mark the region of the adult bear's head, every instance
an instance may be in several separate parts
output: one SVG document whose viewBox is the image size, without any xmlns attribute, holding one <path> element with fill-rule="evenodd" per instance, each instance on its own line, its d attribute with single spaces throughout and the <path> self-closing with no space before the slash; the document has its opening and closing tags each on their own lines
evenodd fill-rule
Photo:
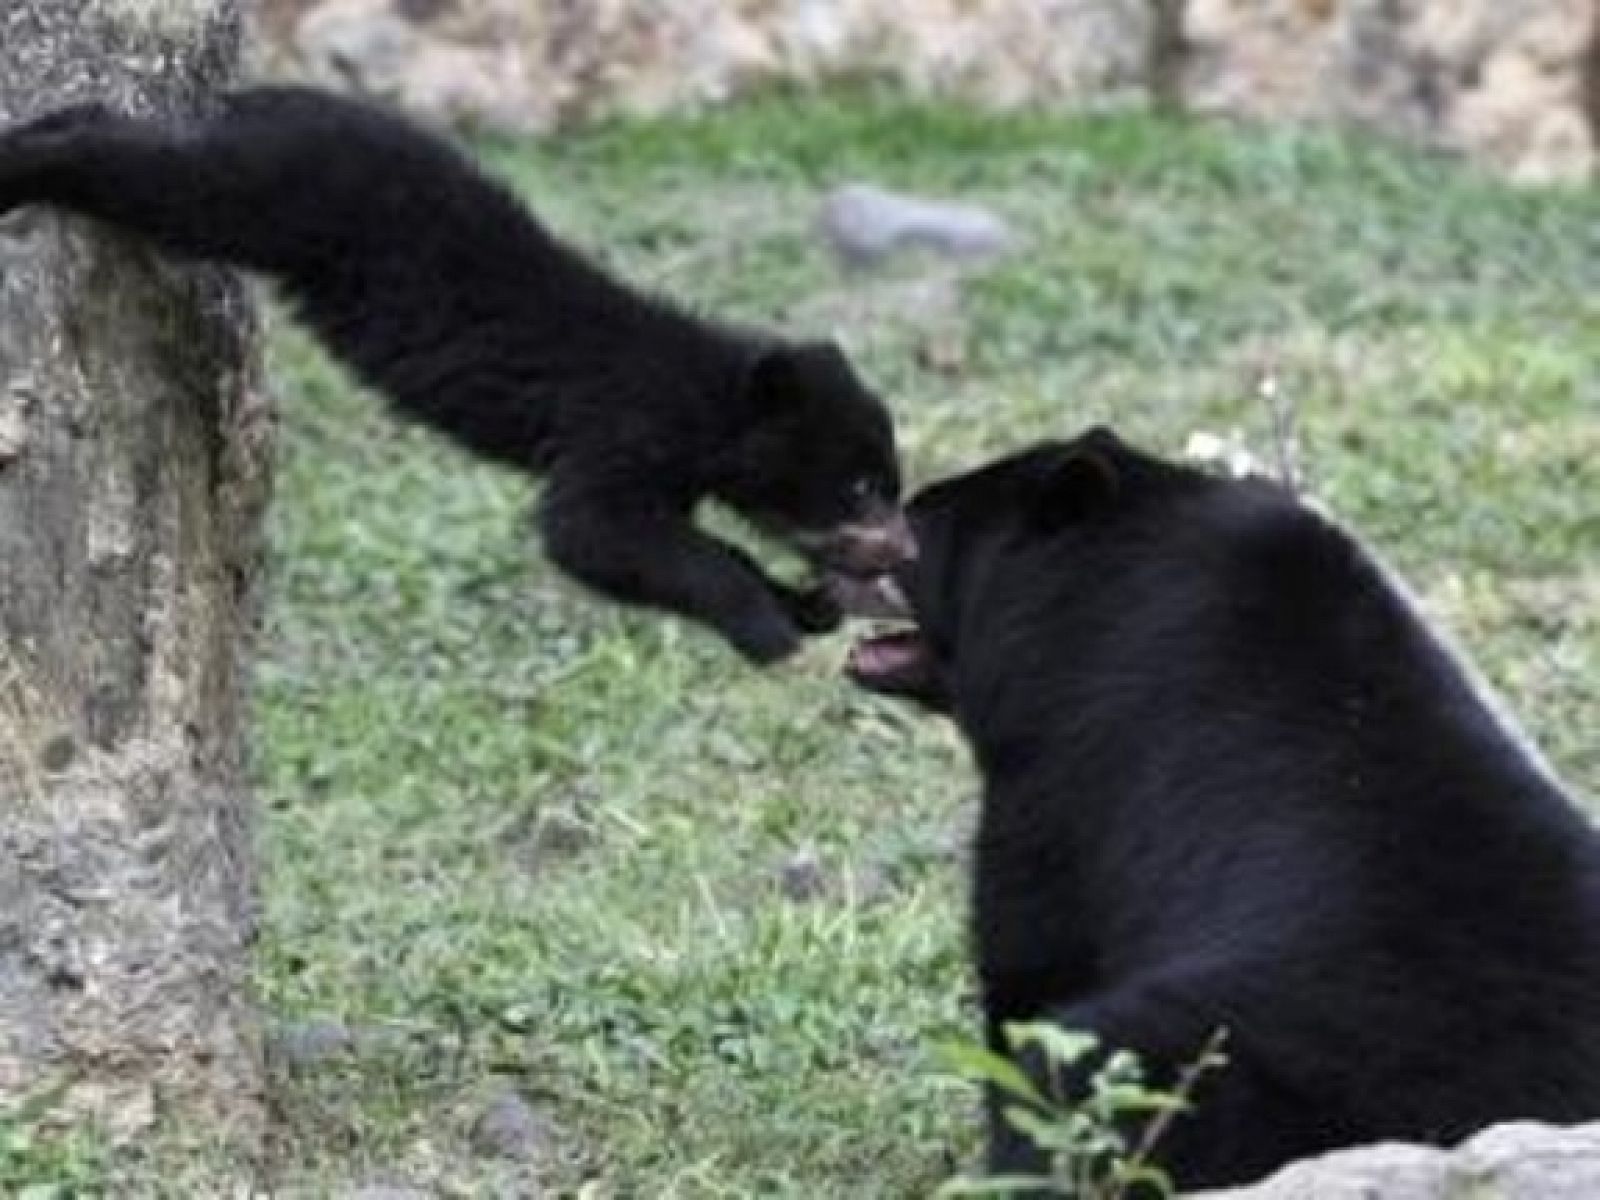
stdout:
<svg viewBox="0 0 1600 1200">
<path fill-rule="evenodd" d="M 896 574 L 916 625 L 864 638 L 853 649 L 848 672 L 858 684 L 879 693 L 908 697 L 938 711 L 952 711 L 963 676 L 970 686 L 976 669 L 1003 670 L 1009 679 L 1027 678 L 1031 665 L 1058 664 L 1074 651 L 1114 652 L 1118 628 L 1129 607 L 1157 602 L 1171 607 L 1193 580 L 1198 596 L 1217 521 L 1227 525 L 1266 508 L 1299 511 L 1280 488 L 1264 481 L 1222 479 L 1142 453 L 1105 428 L 1095 428 L 1070 441 L 1045 443 L 936 484 L 916 495 L 908 510 L 920 555 Z"/>
</svg>

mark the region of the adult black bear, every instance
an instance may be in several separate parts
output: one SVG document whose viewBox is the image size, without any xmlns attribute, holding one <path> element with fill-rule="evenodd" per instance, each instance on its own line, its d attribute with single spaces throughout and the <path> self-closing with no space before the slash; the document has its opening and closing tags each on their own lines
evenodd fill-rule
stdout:
<svg viewBox="0 0 1600 1200">
<path fill-rule="evenodd" d="M 974 932 L 988 1036 L 997 1050 L 1004 1023 L 1050 1019 L 1136 1051 L 1168 1082 L 1223 1027 L 1229 1064 L 1200 1081 L 1195 1114 L 1178 1119 L 1156 1151 L 1185 1189 L 1241 1184 L 1300 1156 L 1383 1138 L 1447 1143 L 1495 1121 L 1524 1117 L 1564 1123 L 1600 1119 L 1600 836 L 1360 543 L 1269 482 L 1223 480 L 1131 450 L 1102 430 L 1071 443 L 1045 445 L 928 489 L 909 508 L 921 556 L 901 573 L 918 628 L 860 643 L 851 670 L 862 684 L 952 713 L 971 743 L 986 784 L 975 857 Z M 991 1114 L 991 1166 L 1007 1173 L 1040 1166 L 1029 1145 Z"/>
<path fill-rule="evenodd" d="M 63 110 L 0 134 L 0 214 L 29 203 L 58 206 L 136 232 L 176 255 L 222 261 L 276 277 L 320 341 L 407 416 L 442 432 L 483 457 L 549 476 L 540 518 L 548 553 L 568 573 L 614 599 L 667 609 L 710 625 L 753 661 L 770 662 L 796 649 L 802 633 L 829 627 L 838 616 L 818 592 L 796 592 L 771 579 L 747 556 L 697 530 L 691 519 L 698 501 L 714 496 L 832 571 L 871 576 L 893 565 L 910 547 L 897 507 L 899 478 L 890 418 L 835 348 L 720 327 L 621 286 L 549 234 L 507 191 L 485 178 L 448 144 L 375 107 L 304 89 L 270 88 L 230 94 L 210 116 L 171 127 L 131 120 L 94 105 Z"/>
</svg>

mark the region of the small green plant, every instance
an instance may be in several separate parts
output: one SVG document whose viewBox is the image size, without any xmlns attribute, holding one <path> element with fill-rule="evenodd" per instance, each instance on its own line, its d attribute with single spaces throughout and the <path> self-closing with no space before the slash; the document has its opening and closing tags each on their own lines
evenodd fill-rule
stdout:
<svg viewBox="0 0 1600 1200">
<path fill-rule="evenodd" d="M 1005 1031 L 1011 1057 L 967 1042 L 945 1047 L 946 1056 L 957 1075 L 994 1088 L 1005 1098 L 1004 1118 L 1045 1153 L 1049 1164 L 1047 1175 L 962 1177 L 947 1182 L 937 1194 L 941 1197 L 1007 1196 L 1021 1191 L 1059 1195 L 1081 1200 L 1124 1200 L 1128 1197 L 1171 1197 L 1174 1193 L 1171 1180 L 1155 1161 L 1156 1146 L 1176 1115 L 1188 1110 L 1193 1089 L 1203 1073 L 1224 1064 L 1222 1030 L 1213 1035 L 1169 1091 L 1151 1087 L 1142 1064 L 1130 1051 L 1112 1051 L 1090 1077 L 1086 1094 L 1076 1098 L 1066 1097 L 1062 1079 L 1100 1049 L 1097 1037 L 1044 1022 L 1007 1025 Z M 1048 1077 L 1041 1083 L 1019 1067 L 1013 1057 L 1031 1053 Z"/>
<path fill-rule="evenodd" d="M 107 1166 L 106 1147 L 96 1132 L 85 1127 L 57 1130 L 48 1127 L 47 1117 L 63 1093 L 59 1088 L 38 1093 L 0 1115 L 0 1195 L 26 1200 L 81 1200 L 102 1195 Z"/>
</svg>

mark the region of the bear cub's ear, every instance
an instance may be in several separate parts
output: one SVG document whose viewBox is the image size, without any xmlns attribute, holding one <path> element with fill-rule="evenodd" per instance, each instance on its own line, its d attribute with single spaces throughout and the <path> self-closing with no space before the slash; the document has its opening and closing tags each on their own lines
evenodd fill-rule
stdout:
<svg viewBox="0 0 1600 1200">
<path fill-rule="evenodd" d="M 1034 528 L 1043 533 L 1054 532 L 1102 512 L 1116 501 L 1123 487 L 1122 444 L 1108 431 L 1095 429 L 1064 448 L 1042 471 L 1033 484 L 1030 514 Z"/>
<path fill-rule="evenodd" d="M 774 413 L 831 396 L 855 394 L 861 387 L 848 360 L 838 346 L 825 342 L 775 345 L 764 351 L 752 366 L 746 387 L 746 396 L 758 413 Z"/>
</svg>

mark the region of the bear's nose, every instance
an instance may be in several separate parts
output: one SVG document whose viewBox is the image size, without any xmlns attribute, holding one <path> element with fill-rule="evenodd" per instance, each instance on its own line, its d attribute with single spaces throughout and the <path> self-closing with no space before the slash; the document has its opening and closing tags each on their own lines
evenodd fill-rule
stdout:
<svg viewBox="0 0 1600 1200">
<path fill-rule="evenodd" d="M 882 520 L 849 524 L 839 529 L 840 565 L 856 574 L 875 575 L 887 573 L 903 563 L 915 560 L 917 553 L 916 539 L 903 512 L 896 510 Z"/>
</svg>

